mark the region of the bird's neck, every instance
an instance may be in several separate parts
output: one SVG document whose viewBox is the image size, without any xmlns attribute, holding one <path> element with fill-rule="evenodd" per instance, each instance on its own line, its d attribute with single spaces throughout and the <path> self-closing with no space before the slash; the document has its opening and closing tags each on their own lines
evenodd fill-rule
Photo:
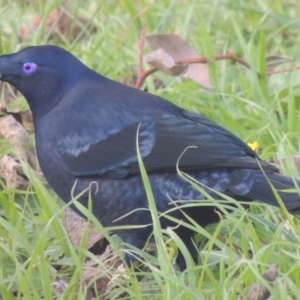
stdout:
<svg viewBox="0 0 300 300">
<path fill-rule="evenodd" d="M 26 92 L 24 95 L 29 104 L 30 109 L 32 113 L 34 120 L 37 120 L 41 118 L 52 110 L 59 102 L 62 97 L 62 95 L 58 94 L 54 95 L 48 94 L 38 96 L 34 95 L 26 95 Z"/>
<path fill-rule="evenodd" d="M 21 93 L 23 94 L 27 101 L 30 107 L 34 119 L 37 120 L 42 117 L 48 113 L 55 107 L 56 107 L 61 100 L 64 96 L 69 91 L 72 86 L 72 83 L 64 82 L 65 81 L 54 78 L 49 77 L 47 81 L 43 81 L 39 82 L 38 90 L 34 85 L 31 87 L 25 86 L 24 91 L 20 89 Z"/>
</svg>

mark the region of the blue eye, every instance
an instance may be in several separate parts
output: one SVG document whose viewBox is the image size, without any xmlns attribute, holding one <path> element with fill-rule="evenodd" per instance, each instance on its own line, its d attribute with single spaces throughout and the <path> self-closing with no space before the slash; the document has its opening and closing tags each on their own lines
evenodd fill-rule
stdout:
<svg viewBox="0 0 300 300">
<path fill-rule="evenodd" d="M 27 62 L 23 64 L 23 71 L 28 74 L 30 74 L 34 72 L 36 70 L 37 66 L 35 63 L 31 62 Z"/>
</svg>

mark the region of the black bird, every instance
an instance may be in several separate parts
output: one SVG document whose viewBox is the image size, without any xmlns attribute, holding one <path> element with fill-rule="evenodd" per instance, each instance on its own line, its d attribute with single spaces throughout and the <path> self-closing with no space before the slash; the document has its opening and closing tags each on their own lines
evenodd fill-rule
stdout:
<svg viewBox="0 0 300 300">
<path fill-rule="evenodd" d="M 191 203 L 195 199 L 206 199 L 203 195 L 179 175 L 176 168 L 177 162 L 180 169 L 202 184 L 206 192 L 220 200 L 220 196 L 215 191 L 223 193 L 241 201 L 258 200 L 278 207 L 271 185 L 278 191 L 286 207 L 290 212 L 300 207 L 300 197 L 296 191 L 287 193 L 283 191 L 295 188 L 300 182 L 279 174 L 275 167 L 259 159 L 256 155 L 245 143 L 228 131 L 203 116 L 183 109 L 159 97 L 118 83 L 100 75 L 87 67 L 70 53 L 56 46 L 40 46 L 26 48 L 18 53 L 0 56 L 0 79 L 11 84 L 19 90 L 28 101 L 34 120 L 37 156 L 44 175 L 55 192 L 67 203 L 72 197 L 72 190 L 75 196 L 85 190 L 91 191 L 93 201 L 92 210 L 103 226 L 134 225 L 142 225 L 151 224 L 151 217 L 137 159 L 136 140 L 138 131 L 139 147 L 153 191 L 158 212 L 165 212 L 173 207 L 174 201 L 179 200 L 183 203 Z M 152 231 L 151 225 L 141 228 L 121 230 L 116 232 L 124 242 L 142 248 Z M 212 206 L 185 208 L 182 210 L 202 226 L 218 221 L 218 217 Z M 175 229 L 196 261 L 197 253 L 192 241 L 194 232 L 183 226 Z M 162 229 L 175 224 L 164 217 L 161 221 Z M 179 253 L 177 261 L 182 270 L 186 266 L 183 256 Z M 185 219 L 180 210 L 174 210 L 171 215 L 179 219 Z M 79 200 L 84 206 L 88 206 L 88 191 Z M 134 257 L 127 253 L 124 260 L 130 265 Z"/>
</svg>

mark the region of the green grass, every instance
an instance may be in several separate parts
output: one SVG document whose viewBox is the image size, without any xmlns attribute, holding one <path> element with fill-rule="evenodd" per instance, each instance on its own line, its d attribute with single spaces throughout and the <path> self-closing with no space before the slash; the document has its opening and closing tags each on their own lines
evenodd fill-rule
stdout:
<svg viewBox="0 0 300 300">
<path fill-rule="evenodd" d="M 300 71 L 279 74 L 266 77 L 266 54 L 282 54 L 295 59 L 281 67 L 295 67 L 300 61 L 300 43 L 299 26 L 300 8 L 297 0 L 249 1 L 236 0 L 210 1 L 165 1 L 134 1 L 74 0 L 68 5 L 73 14 L 69 37 L 57 32 L 55 23 L 48 27 L 46 20 L 49 15 L 63 1 L 29 0 L 0 0 L 0 54 L 10 53 L 30 45 L 55 44 L 68 49 L 90 67 L 108 77 L 120 81 L 132 75 L 132 68 L 138 65 L 138 43 L 143 24 L 147 24 L 147 34 L 179 32 L 199 54 L 210 58 L 231 51 L 249 63 L 250 69 L 229 61 L 217 61 L 209 64 L 211 79 L 216 89 L 207 90 L 186 78 L 180 82 L 162 73 L 154 74 L 164 82 L 163 89 L 155 90 L 152 75 L 144 83 L 148 90 L 192 111 L 200 112 L 231 131 L 247 142 L 258 141 L 261 147 L 261 157 L 265 159 L 285 158 L 287 162 L 282 171 L 287 175 L 298 176 L 290 156 L 300 153 L 300 124 L 299 120 L 300 98 Z M 163 230 L 158 226 L 158 217 L 146 174 L 143 174 L 152 215 L 155 221 L 154 233 L 157 248 L 155 257 L 144 252 L 145 265 L 138 270 L 128 270 L 127 275 L 120 278 L 120 286 L 110 292 L 109 296 L 112 300 L 126 293 L 125 299 L 246 299 L 251 284 L 264 282 L 262 275 L 269 265 L 275 263 L 279 264 L 279 274 L 273 286 L 268 285 L 273 299 L 299 299 L 300 289 L 300 225 L 298 219 L 294 219 L 289 231 L 283 227 L 289 217 L 283 212 L 263 204 L 253 203 L 247 211 L 241 204 L 224 215 L 219 223 L 202 228 L 195 224 L 186 225 L 198 232 L 197 241 L 201 246 L 199 251 L 200 263 L 195 267 L 185 246 L 170 228 Z M 94 259 L 101 267 L 104 263 L 85 249 L 86 238 L 81 246 L 74 247 L 69 240 L 62 221 L 64 204 L 33 175 L 28 168 L 23 165 L 33 185 L 26 191 L 8 190 L 3 183 L 0 195 L 0 292 L 3 299 L 52 299 L 56 296 L 51 283 L 64 278 L 70 285 L 58 299 L 83 299 L 87 293 L 86 287 L 80 285 L 86 257 Z M 43 17 L 40 26 L 34 30 L 31 39 L 23 40 L 17 36 L 24 25 L 30 26 L 35 15 Z M 185 273 L 180 273 L 172 263 L 177 251 L 177 245 L 183 253 L 189 267 Z M 5 141 L 1 141 L 0 156 L 15 150 Z M 214 205 L 221 211 L 225 210 L 220 204 L 211 199 L 194 205 Z M 104 230 L 88 210 L 84 210 L 89 220 L 94 220 L 99 230 Z M 119 241 L 114 237 L 109 238 L 115 249 L 120 250 Z M 112 276 L 118 272 L 112 267 L 105 271 Z M 226 236 L 226 242 L 217 239 L 219 234 Z M 71 34 L 78 26 L 79 34 L 75 36 Z M 151 51 L 146 46 L 146 53 Z"/>
</svg>

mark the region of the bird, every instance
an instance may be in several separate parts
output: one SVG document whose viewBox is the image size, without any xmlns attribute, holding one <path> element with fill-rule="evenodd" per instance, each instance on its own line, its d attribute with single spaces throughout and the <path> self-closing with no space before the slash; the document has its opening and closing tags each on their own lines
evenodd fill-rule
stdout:
<svg viewBox="0 0 300 300">
<path fill-rule="evenodd" d="M 158 96 L 116 82 L 94 71 L 65 49 L 52 45 L 43 45 L 24 48 L 18 52 L 0 56 L 0 80 L 10 84 L 20 91 L 28 102 L 34 120 L 36 153 L 42 172 L 52 188 L 61 199 L 68 203 L 73 197 L 78 196 L 78 201 L 87 208 L 90 202 L 93 215 L 97 218 L 103 227 L 117 226 L 115 232 L 125 244 L 125 249 L 130 249 L 130 245 L 142 249 L 154 230 L 138 157 L 139 152 L 150 183 L 157 210 L 162 215 L 159 220 L 162 228 L 172 227 L 183 242 L 197 264 L 198 254 L 194 241 L 195 232 L 185 226 L 179 226 L 181 221 L 189 222 L 190 218 L 203 227 L 218 221 L 219 216 L 211 205 L 203 206 L 188 205 L 208 198 L 207 194 L 216 199 L 220 199 L 222 194 L 233 198 L 237 201 L 251 202 L 255 200 L 275 206 L 279 206 L 274 190 L 278 192 L 287 210 L 291 212 L 298 211 L 300 204 L 300 197 L 297 191 L 300 181 L 280 174 L 276 166 L 260 159 L 255 151 L 231 132 L 200 114 L 186 110 Z M 125 251 L 124 261 L 129 267 L 137 259 L 130 251 Z M 181 271 L 187 267 L 183 254 L 179 251 L 176 261 Z M 180 221 L 176 224 L 168 217 L 162 217 L 166 213 Z M 201 189 L 192 184 L 190 180 L 197 182 Z M 191 180 L 186 179 L 182 174 L 186 174 Z"/>
</svg>

